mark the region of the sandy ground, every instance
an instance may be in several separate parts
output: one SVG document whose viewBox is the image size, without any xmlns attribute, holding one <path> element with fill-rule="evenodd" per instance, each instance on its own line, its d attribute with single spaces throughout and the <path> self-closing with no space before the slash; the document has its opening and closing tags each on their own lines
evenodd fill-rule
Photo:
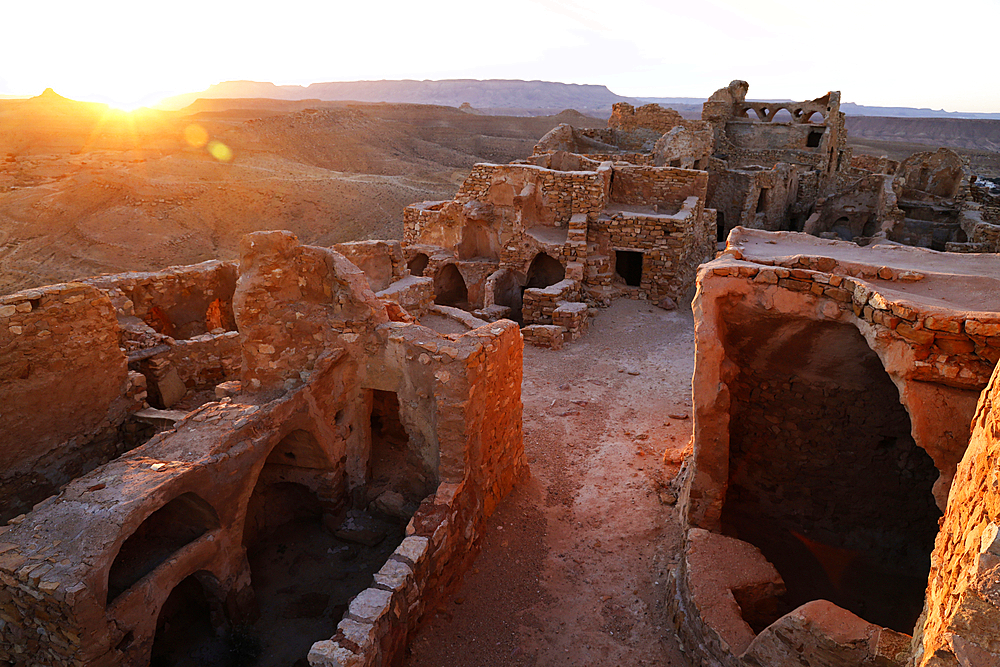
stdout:
<svg viewBox="0 0 1000 667">
<path fill-rule="evenodd" d="M 530 471 L 491 519 L 481 554 L 455 594 L 414 638 L 407 667 L 503 665 L 628 665 L 684 666 L 689 664 L 679 650 L 664 611 L 664 574 L 677 553 L 681 535 L 663 484 L 674 475 L 691 430 L 690 381 L 693 369 L 693 319 L 689 310 L 665 312 L 643 302 L 620 300 L 599 313 L 584 338 L 560 351 L 525 348 L 523 395 L 525 442 Z"/>
</svg>

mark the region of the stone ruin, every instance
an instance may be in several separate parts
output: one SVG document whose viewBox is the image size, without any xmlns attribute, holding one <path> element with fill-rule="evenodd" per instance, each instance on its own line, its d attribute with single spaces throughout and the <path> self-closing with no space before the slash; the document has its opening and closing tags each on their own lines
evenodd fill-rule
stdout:
<svg viewBox="0 0 1000 667">
<path fill-rule="evenodd" d="M 694 267 L 713 253 L 714 212 L 704 207 L 709 175 L 702 171 L 595 160 L 588 156 L 559 151 L 532 156 L 523 162 L 506 165 L 477 164 L 452 201 L 414 204 L 404 212 L 404 249 L 411 272 L 434 277 L 435 303 L 466 309 L 489 321 L 507 317 L 523 324 L 526 340 L 554 347 L 579 337 L 587 327 L 588 304 L 599 305 L 620 294 L 655 301 L 681 298 L 694 282 Z"/>
<path fill-rule="evenodd" d="M 1000 203 L 971 181 L 963 159 L 949 150 L 915 154 L 904 162 L 850 154 L 837 92 L 806 102 L 748 102 L 746 82 L 735 81 L 706 101 L 699 121 L 656 106 L 616 105 L 606 129 L 554 128 L 526 159 L 507 165 L 477 164 L 452 201 L 417 203 L 404 211 L 404 239 L 304 247 L 288 232 L 260 232 L 243 239 L 240 260 L 99 277 L 0 296 L 0 461 L 0 665 L 141 665 L 169 656 L 172 644 L 216 650 L 220 627 L 237 640 L 248 627 L 282 634 L 288 665 L 394 665 L 427 612 L 452 588 L 474 556 L 483 525 L 525 467 L 521 434 L 521 341 L 555 348 L 584 334 L 593 309 L 621 296 L 664 303 L 683 299 L 696 285 L 693 449 L 676 481 L 685 540 L 665 601 L 683 647 L 694 664 L 733 667 L 811 666 L 980 667 L 1000 665 L 1000 538 L 996 462 L 1000 438 L 1000 260 Z M 286 578 L 273 565 L 291 562 Z"/>
<path fill-rule="evenodd" d="M 432 276 L 436 304 L 468 310 L 490 322 L 506 316 L 522 324 L 526 341 L 555 348 L 578 337 L 586 329 L 589 311 L 617 296 L 675 301 L 688 294 L 694 283 L 693 267 L 707 259 L 735 227 L 776 231 L 804 231 L 815 236 L 854 241 L 860 245 L 887 241 L 957 252 L 995 252 L 1000 249 L 1000 217 L 993 196 L 969 184 L 971 174 L 962 158 L 949 149 L 915 154 L 901 163 L 884 158 L 851 155 L 838 91 L 802 103 L 749 101 L 747 82 L 735 81 L 705 102 L 700 120 L 685 119 L 675 111 L 651 104 L 636 108 L 626 103 L 615 104 L 606 128 L 582 129 L 560 124 L 539 140 L 530 157 L 505 165 L 477 164 L 453 200 L 415 204 L 405 209 L 403 253 L 413 276 Z"/>
<path fill-rule="evenodd" d="M 9 522 L 0 532 L 0 663 L 15 665 L 148 665 L 178 647 L 214 642 L 214 628 L 240 629 L 256 621 L 282 633 L 293 653 L 286 664 L 338 665 L 391 664 L 426 611 L 449 590 L 473 556 L 482 525 L 512 486 L 524 464 L 521 430 L 521 336 L 514 322 L 501 321 L 446 335 L 416 324 L 401 307 L 373 295 L 366 275 L 335 250 L 300 245 L 288 232 L 259 232 L 243 239 L 239 267 L 218 262 L 148 274 L 127 274 L 15 293 L 0 299 L 0 367 L 9 380 L 0 385 L 4 466 L 3 503 Z M 310 566 L 289 583 L 301 587 L 294 624 L 273 616 L 278 575 L 260 553 L 289 551 Z M 336 601 L 327 592 L 364 558 L 369 568 L 352 575 L 355 588 Z M 296 628 L 331 629 L 343 614 L 333 636 L 298 636 Z M 156 427 L 157 433 L 140 444 L 135 423 Z M 185 405 L 184 411 L 144 408 L 144 402 Z M 398 243 L 385 245 L 382 257 L 400 257 Z"/>
<path fill-rule="evenodd" d="M 995 537 L 997 512 L 975 500 L 997 468 L 987 471 L 985 450 L 1000 443 L 991 396 L 996 394 L 996 366 L 1000 356 L 1000 257 L 953 255 L 899 245 L 862 247 L 842 241 L 822 241 L 801 233 L 734 230 L 722 255 L 699 269 L 696 314 L 693 453 L 684 472 L 680 511 L 686 532 L 681 563 L 671 575 L 668 603 L 683 646 L 704 665 L 768 667 L 774 665 L 898 665 L 984 667 L 1000 660 L 995 634 L 1000 618 Z"/>
</svg>

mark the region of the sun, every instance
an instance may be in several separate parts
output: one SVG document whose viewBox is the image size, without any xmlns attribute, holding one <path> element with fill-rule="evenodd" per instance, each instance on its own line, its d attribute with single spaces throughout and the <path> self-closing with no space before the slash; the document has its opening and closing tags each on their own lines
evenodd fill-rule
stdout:
<svg viewBox="0 0 1000 667">
<path fill-rule="evenodd" d="M 142 100 L 134 100 L 129 102 L 125 102 L 112 100 L 108 102 L 109 108 L 119 111 L 130 113 L 148 105 Z"/>
</svg>

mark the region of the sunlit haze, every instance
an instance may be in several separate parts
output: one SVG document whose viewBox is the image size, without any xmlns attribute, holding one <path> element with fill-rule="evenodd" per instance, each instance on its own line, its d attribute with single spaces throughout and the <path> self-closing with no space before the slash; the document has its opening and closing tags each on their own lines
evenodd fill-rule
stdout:
<svg viewBox="0 0 1000 667">
<path fill-rule="evenodd" d="M 507 78 L 607 85 L 616 94 L 643 97 L 682 96 L 703 97 L 737 77 L 751 82 L 750 98 L 812 99 L 830 89 L 843 90 L 844 100 L 869 105 L 927 107 L 961 111 L 1000 112 L 1000 86 L 989 84 L 1000 5 L 996 0 L 974 0 L 944 4 L 922 0 L 904 3 L 848 0 L 833 4 L 780 0 L 714 0 L 653 2 L 649 0 L 509 0 L 501 4 L 448 0 L 429 2 L 320 3 L 303 1 L 223 3 L 181 0 L 165 4 L 124 1 L 88 3 L 61 1 L 46 3 L 4 3 L 5 33 L 0 41 L 0 94 L 38 95 L 47 86 L 70 98 L 107 102 L 127 109 L 175 94 L 202 90 L 216 82 L 244 79 L 282 84 L 381 79 Z"/>
</svg>

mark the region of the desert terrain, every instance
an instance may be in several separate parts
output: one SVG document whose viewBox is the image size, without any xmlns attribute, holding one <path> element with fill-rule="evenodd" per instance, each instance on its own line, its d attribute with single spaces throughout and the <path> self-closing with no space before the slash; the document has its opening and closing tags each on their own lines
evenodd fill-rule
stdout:
<svg viewBox="0 0 1000 667">
<path fill-rule="evenodd" d="M 0 101 L 0 293 L 110 272 L 148 270 L 217 258 L 232 259 L 240 236 L 261 229 L 289 229 L 307 243 L 326 245 L 354 239 L 401 237 L 402 210 L 410 202 L 450 198 L 476 161 L 506 162 L 530 153 L 535 141 L 561 121 L 580 126 L 601 126 L 604 122 L 569 111 L 554 117 L 494 118 L 443 107 L 404 105 L 361 105 L 240 100 L 228 104 L 210 100 L 178 112 L 143 110 L 127 114 L 102 105 L 78 102 L 48 92 L 34 99 Z"/>
</svg>

